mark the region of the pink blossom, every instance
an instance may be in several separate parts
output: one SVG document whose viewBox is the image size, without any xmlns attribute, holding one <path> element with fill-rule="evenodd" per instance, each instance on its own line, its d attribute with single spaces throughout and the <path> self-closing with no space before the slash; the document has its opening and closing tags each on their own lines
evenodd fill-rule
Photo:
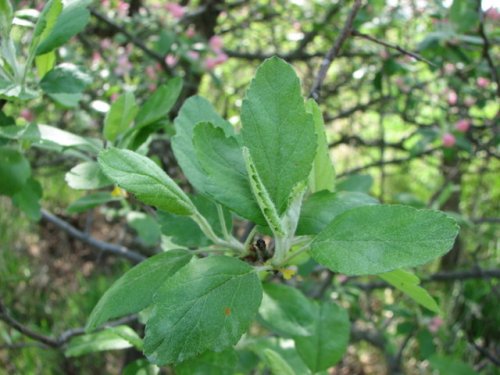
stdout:
<svg viewBox="0 0 500 375">
<path fill-rule="evenodd" d="M 451 105 L 455 105 L 457 102 L 458 98 L 457 94 L 454 90 L 450 90 L 448 93 L 447 98 L 448 104 Z"/>
<path fill-rule="evenodd" d="M 211 70 L 215 68 L 216 66 L 221 64 L 227 61 L 228 57 L 225 53 L 221 53 L 214 57 L 210 57 L 206 58 L 204 63 L 205 67 L 207 70 Z"/>
<path fill-rule="evenodd" d="M 465 133 L 470 127 L 471 124 L 469 119 L 460 119 L 455 125 L 455 129 L 460 132 Z"/>
<path fill-rule="evenodd" d="M 187 52 L 187 56 L 191 59 L 194 60 L 198 60 L 199 58 L 199 52 L 190 50 L 190 51 Z"/>
<path fill-rule="evenodd" d="M 217 35 L 215 35 L 211 37 L 209 41 L 209 45 L 212 50 L 217 53 L 220 53 L 222 50 L 223 45 L 223 41 L 221 37 Z"/>
<path fill-rule="evenodd" d="M 23 109 L 22 109 L 20 113 L 20 117 L 21 117 L 24 119 L 29 122 L 33 121 L 34 117 L 33 113 L 29 109 L 25 108 Z"/>
<path fill-rule="evenodd" d="M 128 14 L 129 8 L 129 4 L 125 2 L 120 0 L 117 7 L 117 12 L 118 16 L 122 17 L 126 17 Z"/>
<path fill-rule="evenodd" d="M 454 135 L 450 133 L 445 133 L 442 137 L 442 142 L 444 147 L 446 148 L 450 148 L 454 146 L 456 142 L 456 139 Z"/>
<path fill-rule="evenodd" d="M 478 87 L 482 88 L 486 88 L 490 83 L 490 80 L 484 77 L 478 77 L 476 82 Z"/>
<path fill-rule="evenodd" d="M 456 70 L 456 68 L 454 64 L 450 63 L 446 63 L 444 66 L 444 72 L 449 75 L 453 74 Z"/>
<path fill-rule="evenodd" d="M 194 27 L 195 26 L 190 25 L 186 31 L 186 35 L 188 38 L 192 38 L 196 35 L 196 31 Z"/>
<path fill-rule="evenodd" d="M 94 51 L 92 54 L 92 63 L 93 65 L 97 65 L 101 62 L 102 58 L 99 52 L 98 51 Z"/>
<path fill-rule="evenodd" d="M 109 8 L 110 4 L 110 1 L 108 0 L 102 0 L 101 3 L 102 6 L 106 8 Z"/>
<path fill-rule="evenodd" d="M 470 107 L 474 105 L 475 103 L 475 99 L 473 97 L 469 96 L 467 96 L 464 100 L 464 104 L 468 107 Z"/>
<path fill-rule="evenodd" d="M 114 92 L 116 93 L 111 94 L 111 98 L 110 96 L 111 102 L 115 102 L 118 98 L 119 97 L 118 93 Z"/>
<path fill-rule="evenodd" d="M 128 59 L 128 55 L 123 54 L 125 55 L 120 55 L 118 58 L 117 67 L 115 68 L 115 72 L 118 76 L 122 76 L 128 74 L 132 69 L 132 65 Z"/>
<path fill-rule="evenodd" d="M 491 7 L 485 12 L 485 18 L 492 21 L 496 21 L 500 20 L 500 13 L 497 8 Z"/>
<path fill-rule="evenodd" d="M 178 60 L 174 55 L 170 54 L 168 54 L 165 58 L 165 63 L 170 67 L 172 67 L 176 65 Z"/>
<path fill-rule="evenodd" d="M 184 16 L 185 12 L 185 8 L 180 5 L 176 3 L 168 3 L 165 5 L 165 9 L 176 19 L 180 19 Z"/>
<path fill-rule="evenodd" d="M 443 319 L 441 317 L 437 316 L 435 317 L 433 317 L 429 323 L 429 325 L 428 327 L 430 332 L 435 333 L 439 330 L 439 329 L 444 323 Z"/>
<path fill-rule="evenodd" d="M 149 79 L 154 80 L 157 78 L 157 73 L 155 67 L 150 65 L 145 68 L 145 72 Z"/>
<path fill-rule="evenodd" d="M 100 47 L 104 50 L 110 49 L 112 47 L 112 43 L 110 39 L 109 38 L 105 38 L 100 41 Z"/>
</svg>

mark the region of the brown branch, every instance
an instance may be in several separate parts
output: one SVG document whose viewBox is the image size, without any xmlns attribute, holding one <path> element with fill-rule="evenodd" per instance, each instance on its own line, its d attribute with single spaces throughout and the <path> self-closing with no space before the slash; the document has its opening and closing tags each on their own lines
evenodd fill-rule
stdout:
<svg viewBox="0 0 500 375">
<path fill-rule="evenodd" d="M 85 334 L 85 329 L 83 328 L 70 329 L 61 333 L 59 336 L 55 337 L 47 336 L 34 331 L 21 323 L 10 315 L 0 299 L 0 321 L 4 322 L 9 326 L 13 328 L 25 336 L 30 338 L 42 344 L 46 347 L 54 348 L 56 349 L 61 347 L 70 341 L 73 337 Z M 110 327 L 114 327 L 120 325 L 130 323 L 137 319 L 137 315 L 132 315 L 110 322 L 99 329 L 101 330 Z M 20 343 L 20 345 L 26 346 L 30 343 Z M 13 348 L 17 348 L 15 345 Z M 6 348 L 11 348 L 7 346 Z"/>
<path fill-rule="evenodd" d="M 128 259 L 137 264 L 147 258 L 143 255 L 124 246 L 113 244 L 96 239 L 92 237 L 88 234 L 74 227 L 70 224 L 62 219 L 42 208 L 42 218 L 47 221 L 55 225 L 73 237 L 105 253 L 109 253 L 123 257 Z"/>
<path fill-rule="evenodd" d="M 324 58 L 321 64 L 320 69 L 312 87 L 310 94 L 310 96 L 318 102 L 320 94 L 321 87 L 325 79 L 330 66 L 335 59 L 339 53 L 342 46 L 345 41 L 351 33 L 352 27 L 353 22 L 362 4 L 362 0 L 356 0 L 351 10 L 344 26 L 331 49 L 327 53 Z"/>
<path fill-rule="evenodd" d="M 422 284 L 434 282 L 446 282 L 463 281 L 473 279 L 481 279 L 485 280 L 490 279 L 500 279 L 500 269 L 486 269 L 474 268 L 476 269 L 467 270 L 440 272 L 434 274 L 421 280 Z M 343 283 L 345 284 L 354 286 L 362 290 L 369 291 L 376 289 L 393 288 L 390 284 L 381 281 L 379 282 L 364 283 L 350 282 L 357 277 L 352 277 Z"/>
<path fill-rule="evenodd" d="M 386 42 L 375 38 L 367 34 L 362 33 L 357 31 L 358 30 L 353 30 L 351 33 L 353 36 L 362 38 L 375 43 L 383 46 L 387 48 L 394 49 L 402 54 L 407 55 L 415 59 L 426 63 L 430 65 L 435 67 L 436 64 L 413 52 L 407 50 L 397 45 Z"/>
<path fill-rule="evenodd" d="M 479 33 L 483 41 L 483 45 L 482 54 L 483 57 L 487 62 L 490 69 L 493 80 L 496 82 L 497 95 L 500 99 L 500 78 L 498 74 L 496 66 L 491 56 L 490 52 L 490 48 L 491 44 L 485 32 L 484 27 L 484 14 L 481 14 L 481 20 L 479 26 Z M 479 0 L 479 6 L 481 6 L 481 0 Z"/>
<path fill-rule="evenodd" d="M 94 9 L 90 9 L 90 13 L 98 20 L 106 24 L 113 29 L 118 32 L 124 35 L 127 39 L 127 40 L 140 49 L 147 55 L 149 56 L 159 63 L 164 71 L 172 75 L 174 75 L 170 67 L 166 64 L 164 56 L 151 49 L 144 44 L 143 41 L 138 38 L 125 29 L 125 28 Z"/>
</svg>

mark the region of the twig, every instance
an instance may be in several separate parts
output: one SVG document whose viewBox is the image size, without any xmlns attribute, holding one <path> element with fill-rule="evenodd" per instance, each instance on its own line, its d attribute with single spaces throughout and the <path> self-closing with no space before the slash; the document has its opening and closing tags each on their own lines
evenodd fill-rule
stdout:
<svg viewBox="0 0 500 375">
<path fill-rule="evenodd" d="M 500 269 L 482 269 L 476 268 L 469 270 L 454 271 L 448 272 L 439 272 L 432 275 L 421 280 L 421 284 L 433 282 L 444 282 L 463 281 L 471 279 L 481 279 L 485 280 L 490 279 L 500 279 Z M 393 288 L 391 285 L 385 282 L 360 283 L 350 282 L 356 278 L 350 278 L 343 284 L 351 285 L 356 287 L 365 291 L 370 291 L 376 289 Z"/>
<path fill-rule="evenodd" d="M 143 41 L 134 36 L 123 27 L 99 12 L 94 9 L 90 9 L 90 13 L 97 19 L 102 22 L 106 24 L 118 32 L 124 35 L 127 39 L 129 41 L 140 49 L 146 54 L 158 62 L 161 66 L 164 71 L 172 75 L 173 75 L 171 68 L 167 65 L 165 61 L 164 56 L 149 48 L 143 43 Z"/>
<path fill-rule="evenodd" d="M 365 39 L 388 48 L 396 50 L 402 54 L 407 55 L 415 59 L 426 63 L 430 65 L 435 67 L 436 64 L 413 52 L 407 50 L 397 45 L 386 42 L 375 38 L 367 34 L 362 33 L 355 30 L 351 31 L 351 35 Z"/>
<path fill-rule="evenodd" d="M 146 257 L 139 253 L 129 249 L 127 247 L 113 244 L 96 239 L 89 235 L 77 229 L 67 222 L 44 209 L 42 209 L 42 218 L 47 221 L 55 225 L 73 237 L 97 249 L 102 252 L 105 252 L 124 257 L 136 263 L 143 261 Z"/>
<path fill-rule="evenodd" d="M 489 39 L 488 39 L 484 29 L 484 14 L 481 14 L 481 20 L 479 26 L 479 33 L 483 41 L 482 55 L 486 60 L 490 69 L 493 79 L 496 83 L 497 95 L 500 99 L 500 78 L 498 74 L 496 66 L 490 54 L 490 47 L 491 45 Z M 481 9 L 482 2 L 483 1 L 479 0 L 479 9 Z"/>
<path fill-rule="evenodd" d="M 0 321 L 4 322 L 9 326 L 15 329 L 25 336 L 30 338 L 42 344 L 46 347 L 55 348 L 60 348 L 71 340 L 71 338 L 85 334 L 85 328 L 80 328 L 70 329 L 61 333 L 58 337 L 52 337 L 40 334 L 27 327 L 18 321 L 9 314 L 6 308 L 0 299 Z M 113 327 L 124 324 L 130 323 L 138 319 L 136 315 L 131 315 L 126 317 L 110 322 L 101 328 L 101 330 L 109 327 Z M 21 343 L 19 344 L 15 344 L 13 348 L 19 348 L 19 345 L 27 346 L 30 343 Z M 6 348 L 10 348 L 7 345 Z"/>
<path fill-rule="evenodd" d="M 362 4 L 362 0 L 356 0 L 351 10 L 344 26 L 331 49 L 327 53 L 322 61 L 320 69 L 312 87 L 312 88 L 309 96 L 318 101 L 321 88 L 322 84 L 326 77 L 326 75 L 330 66 L 337 56 L 344 42 L 351 33 L 352 27 L 353 22 Z"/>
</svg>

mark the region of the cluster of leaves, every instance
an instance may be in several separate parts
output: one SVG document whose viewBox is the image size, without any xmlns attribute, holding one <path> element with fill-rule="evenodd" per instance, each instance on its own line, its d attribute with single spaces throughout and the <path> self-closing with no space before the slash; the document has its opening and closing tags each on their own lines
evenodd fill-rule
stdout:
<svg viewBox="0 0 500 375">
<path fill-rule="evenodd" d="M 145 241 L 154 244 L 162 233 L 171 237 L 174 243 L 127 273 L 105 294 L 89 318 L 88 330 L 92 331 L 110 319 L 139 312 L 147 327 L 144 341 L 125 326 L 86 335 L 73 341 L 66 352 L 67 356 L 80 355 L 89 351 L 134 347 L 144 351 L 150 361 L 157 364 L 174 364 L 178 373 L 192 373 L 199 368 L 213 368 L 231 373 L 243 350 L 252 350 L 276 373 L 300 373 L 321 371 L 336 363 L 345 352 L 349 338 L 350 325 L 347 313 L 338 303 L 313 301 L 295 288 L 275 283 L 279 272 L 286 280 L 294 271 L 294 266 L 318 264 L 332 271 L 348 275 L 377 275 L 430 310 L 439 311 L 438 305 L 419 284 L 417 276 L 402 269 L 423 264 L 444 254 L 453 244 L 457 231 L 454 221 L 439 212 L 402 206 L 382 205 L 365 193 L 346 191 L 335 180 L 335 173 L 330 160 L 321 112 L 314 100 L 304 102 L 299 81 L 292 68 L 281 59 L 271 58 L 259 68 L 242 104 L 241 113 L 242 131 L 238 132 L 203 97 L 195 96 L 185 101 L 176 118 L 172 145 L 177 161 L 197 194 L 188 195 L 147 155 L 149 136 L 165 128 L 166 117 L 178 99 L 183 82 L 177 77 L 159 88 L 140 106 L 131 92 L 124 93 L 112 105 L 106 116 L 101 139 L 90 139 L 46 125 L 17 126 L 13 119 L 2 115 L 0 133 L 0 193 L 11 196 L 14 203 L 35 219 L 40 217 L 40 186 L 32 177 L 25 150 L 32 146 L 69 154 L 83 161 L 67 172 L 66 180 L 72 188 L 86 190 L 106 189 L 88 195 L 72 204 L 67 211 L 75 213 L 116 201 L 127 207 L 125 190 L 144 203 L 158 208 L 157 217 L 129 210 L 128 221 Z M 76 106 L 89 79 L 78 67 L 66 63 L 55 66 L 54 50 L 82 28 L 88 19 L 87 2 L 52 2 L 42 12 L 34 29 L 29 55 L 23 65 L 9 57 L 14 55 L 9 30 L 2 30 L 1 99 L 22 101 L 35 98 L 38 88 L 54 101 L 66 107 Z M 279 336 L 293 339 L 298 361 L 269 340 L 264 343 L 250 334 L 242 338 L 256 320 Z M 230 234 L 234 217 L 245 219 L 258 226 L 243 244 Z M 266 235 L 269 249 L 263 258 L 252 253 L 256 233 Z M 34 60 L 39 77 L 30 82 L 28 72 Z M 12 12 L 7 1 L 2 14 L 11 24 Z M 30 15 L 16 14 L 17 22 L 24 17 L 28 28 Z M 391 75 L 391 62 L 384 65 L 384 74 Z M 122 189 L 109 189 L 114 183 Z M 231 348 L 238 342 L 237 352 Z"/>
</svg>

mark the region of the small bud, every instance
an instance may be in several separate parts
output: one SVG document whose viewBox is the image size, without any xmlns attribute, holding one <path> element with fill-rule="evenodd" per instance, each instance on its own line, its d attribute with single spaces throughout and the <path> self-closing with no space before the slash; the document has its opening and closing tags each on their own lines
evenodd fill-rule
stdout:
<svg viewBox="0 0 500 375">
<path fill-rule="evenodd" d="M 470 127 L 470 120 L 466 119 L 460 119 L 455 125 L 455 129 L 460 132 L 463 133 L 467 132 Z"/>
<path fill-rule="evenodd" d="M 444 147 L 446 148 L 450 148 L 454 146 L 456 142 L 456 139 L 454 135 L 450 133 L 445 133 L 442 138 L 442 142 Z"/>
</svg>

